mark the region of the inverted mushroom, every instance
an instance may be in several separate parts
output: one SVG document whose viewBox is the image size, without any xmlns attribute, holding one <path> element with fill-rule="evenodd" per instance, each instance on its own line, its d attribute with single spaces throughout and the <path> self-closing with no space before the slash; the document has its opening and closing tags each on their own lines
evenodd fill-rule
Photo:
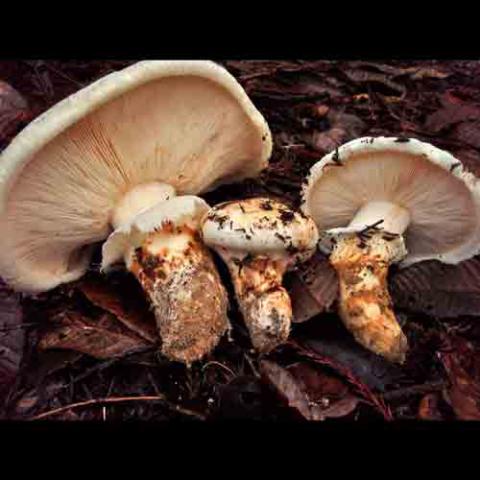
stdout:
<svg viewBox="0 0 480 480">
<path fill-rule="evenodd" d="M 223 68 L 209 61 L 144 61 L 104 77 L 57 104 L 28 125 L 2 153 L 0 161 L 0 275 L 18 291 L 41 292 L 81 277 L 88 267 L 93 244 L 106 239 L 113 229 L 123 232 L 130 225 L 135 225 L 135 217 L 160 202 L 165 202 L 165 209 L 172 204 L 165 201 L 177 195 L 193 195 L 213 189 L 218 185 L 257 175 L 266 165 L 271 152 L 271 137 L 267 124 L 236 80 Z M 212 317 L 223 316 L 224 331 L 227 327 L 226 308 L 220 301 Z M 206 353 L 198 350 L 192 355 L 184 352 L 169 357 L 194 360 Z M 208 251 L 199 248 L 206 263 L 211 262 Z M 215 343 L 223 330 L 218 328 Z"/>
<path fill-rule="evenodd" d="M 392 361 L 403 362 L 408 349 L 407 340 L 396 320 L 387 286 L 387 274 L 390 263 L 399 262 L 402 267 L 428 258 L 454 264 L 471 257 L 479 252 L 480 228 L 480 191 L 478 181 L 473 174 L 465 171 L 461 163 L 450 154 L 433 146 L 414 139 L 382 137 L 366 137 L 349 142 L 323 158 L 312 167 L 304 193 L 303 211 L 314 219 L 322 235 L 319 247 L 330 255 L 330 261 L 338 273 L 340 289 L 339 313 L 346 326 L 362 345 Z"/>
<path fill-rule="evenodd" d="M 217 205 L 209 211 L 202 223 L 202 233 L 204 242 L 216 250 L 229 268 L 239 305 L 250 334 L 253 345 L 259 352 L 268 352 L 286 340 L 289 334 L 292 316 L 291 302 L 287 292 L 282 285 L 283 276 L 286 270 L 307 259 L 314 253 L 318 239 L 318 233 L 314 222 L 299 212 L 294 211 L 282 203 L 268 198 L 252 198 L 245 200 L 228 202 Z"/>
</svg>

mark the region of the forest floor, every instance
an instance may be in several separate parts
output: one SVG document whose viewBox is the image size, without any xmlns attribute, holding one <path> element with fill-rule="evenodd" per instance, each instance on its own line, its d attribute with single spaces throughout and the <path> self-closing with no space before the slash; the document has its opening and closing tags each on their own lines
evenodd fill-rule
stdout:
<svg viewBox="0 0 480 480">
<path fill-rule="evenodd" d="M 225 337 L 213 353 L 190 368 L 166 360 L 159 353 L 153 318 L 140 288 L 129 274 L 118 270 L 106 276 L 99 273 L 98 253 L 84 279 L 34 297 L 19 295 L 0 282 L 0 419 L 96 420 L 101 421 L 132 419 L 146 420 L 243 418 L 324 420 L 415 419 L 433 420 L 480 419 L 480 261 L 477 257 L 452 267 L 428 260 L 403 270 L 391 269 L 389 283 L 396 313 L 411 346 L 404 366 L 393 365 L 358 346 L 336 316 L 337 279 L 326 258 L 319 254 L 284 279 L 293 301 L 296 320 L 289 342 L 264 357 L 253 352 L 248 334 L 238 311 L 225 267 L 217 263 L 230 295 L 231 338 Z M 210 204 L 264 194 L 299 206 L 301 183 L 314 163 L 341 144 L 358 137 L 380 135 L 414 137 L 449 151 L 473 172 L 480 176 L 480 62 L 465 61 L 391 62 L 339 61 L 226 61 L 221 63 L 237 78 L 271 127 L 275 146 L 269 167 L 259 178 L 219 189 L 204 196 Z M 32 119 L 61 99 L 106 74 L 134 62 L 124 61 L 34 61 L 0 61 L 0 150 Z"/>
</svg>

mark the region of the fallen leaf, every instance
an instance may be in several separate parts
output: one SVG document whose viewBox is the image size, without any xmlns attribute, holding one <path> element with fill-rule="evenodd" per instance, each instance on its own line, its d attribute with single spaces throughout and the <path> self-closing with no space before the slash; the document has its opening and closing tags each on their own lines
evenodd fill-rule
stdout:
<svg viewBox="0 0 480 480">
<path fill-rule="evenodd" d="M 428 116 L 425 122 L 424 128 L 433 133 L 438 133 L 458 123 L 470 120 L 477 120 L 480 115 L 480 109 L 478 106 L 468 103 L 461 102 L 457 99 L 455 104 L 452 100 L 451 96 L 445 95 L 442 98 L 443 107 Z"/>
<path fill-rule="evenodd" d="M 288 277 L 287 290 L 288 288 L 291 298 L 294 318 L 293 322 L 303 322 L 325 311 L 329 311 L 336 299 L 338 294 L 338 279 L 335 271 L 328 261 L 328 257 L 320 253 L 316 253 L 310 260 L 300 265 L 297 270 Z"/>
<path fill-rule="evenodd" d="M 323 420 L 327 418 L 338 418 L 348 415 L 354 411 L 359 401 L 358 397 L 351 394 L 349 388 L 346 383 L 337 378 L 327 374 L 312 366 L 304 362 L 299 362 L 286 368 L 293 374 L 306 393 L 312 413 L 312 420 Z"/>
<path fill-rule="evenodd" d="M 22 326 L 22 308 L 20 304 L 20 296 L 7 288 L 4 284 L 0 283 L 0 405 L 3 404 L 3 397 L 8 391 L 15 380 L 20 364 L 22 358 L 25 339 L 25 330 Z"/>
<path fill-rule="evenodd" d="M 470 342 L 463 338 L 458 336 L 444 337 L 444 347 L 439 353 L 439 357 L 444 367 L 450 382 L 450 386 L 444 390 L 444 396 L 446 400 L 451 406 L 458 418 L 462 420 L 480 420 L 480 359 L 477 348 Z"/>
<path fill-rule="evenodd" d="M 327 116 L 331 128 L 326 131 L 315 131 L 312 135 L 308 143 L 315 149 L 325 154 L 330 152 L 344 143 L 355 138 L 362 136 L 367 126 L 358 116 L 336 111 L 330 109 Z"/>
<path fill-rule="evenodd" d="M 86 297 L 95 305 L 111 313 L 128 328 L 149 342 L 154 343 L 159 339 L 154 317 L 152 312 L 148 310 L 143 302 L 133 302 L 133 295 L 124 295 L 109 284 L 96 279 L 90 278 L 79 283 L 79 288 Z"/>
<path fill-rule="evenodd" d="M 292 342 L 299 347 L 309 349 L 315 354 L 331 362 L 335 367 L 350 374 L 352 378 L 356 378 L 360 383 L 364 384 L 369 388 L 383 392 L 397 385 L 403 378 L 403 370 L 399 365 L 389 362 L 382 357 L 371 352 L 358 344 L 344 326 L 336 315 L 330 315 L 320 321 L 312 321 L 301 326 L 291 337 Z"/>
<path fill-rule="evenodd" d="M 260 371 L 267 382 L 274 388 L 277 393 L 288 406 L 296 411 L 307 420 L 320 421 L 330 417 L 335 418 L 345 416 L 353 412 L 358 403 L 359 399 L 349 393 L 349 388 L 343 382 L 316 369 L 303 362 L 295 364 L 287 368 L 282 367 L 276 363 L 268 360 L 261 360 L 260 365 Z"/>
<path fill-rule="evenodd" d="M 262 360 L 260 363 L 260 372 L 265 379 L 275 390 L 278 395 L 285 401 L 288 406 L 296 411 L 304 418 L 308 420 L 313 420 L 313 415 L 306 394 L 294 377 L 294 375 L 287 370 L 276 363 L 268 360 Z"/>
<path fill-rule="evenodd" d="M 445 420 L 439 409 L 440 397 L 438 393 L 431 393 L 424 396 L 421 400 L 419 404 L 418 411 L 418 418 L 422 420 Z"/>
<path fill-rule="evenodd" d="M 0 151 L 5 144 L 10 140 L 10 136 L 16 132 L 21 123 L 30 119 L 30 114 L 26 100 L 12 87 L 7 83 L 0 80 Z"/>
<path fill-rule="evenodd" d="M 120 325 L 111 314 L 104 314 L 98 321 L 86 317 L 77 312 L 71 311 L 58 316 L 55 320 L 56 325 L 41 338 L 38 346 L 40 350 L 53 349 L 70 349 L 101 359 L 111 358 L 125 355 L 147 347 L 149 343 Z"/>
<path fill-rule="evenodd" d="M 397 271 L 392 275 L 389 284 L 389 288 L 395 307 L 403 308 L 413 311 L 425 313 L 429 315 L 444 318 L 472 315 L 476 316 L 480 310 L 480 258 L 476 257 L 456 265 L 449 265 L 436 261 L 425 261 Z"/>
<path fill-rule="evenodd" d="M 478 121 L 464 122 L 459 124 L 455 129 L 453 136 L 454 138 L 467 145 L 480 150 L 480 121 L 476 120 Z"/>
<path fill-rule="evenodd" d="M 260 419 L 264 417 L 263 406 L 263 393 L 259 379 L 253 376 L 240 376 L 235 378 L 227 384 L 218 386 L 218 395 L 219 401 L 216 410 L 217 417 L 227 419 Z"/>
</svg>

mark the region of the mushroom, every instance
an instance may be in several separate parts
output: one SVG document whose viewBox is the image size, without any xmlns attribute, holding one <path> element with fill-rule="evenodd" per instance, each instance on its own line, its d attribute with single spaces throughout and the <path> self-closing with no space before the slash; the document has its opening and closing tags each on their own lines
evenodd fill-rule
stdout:
<svg viewBox="0 0 480 480">
<path fill-rule="evenodd" d="M 175 219 L 180 205 L 192 214 L 185 227 L 190 229 L 191 254 L 197 267 L 204 266 L 209 285 L 218 281 L 208 249 L 202 248 L 194 232 L 196 214 L 207 206 L 200 199 L 172 202 L 174 196 L 194 195 L 211 190 L 219 185 L 255 176 L 267 165 L 271 150 L 271 135 L 267 124 L 236 80 L 223 68 L 209 61 L 143 61 L 102 78 L 52 107 L 27 126 L 2 153 L 0 161 L 0 276 L 18 291 L 41 292 L 80 278 L 87 270 L 94 244 L 105 239 L 114 230 L 125 245 L 131 231 L 137 243 L 136 231 L 146 232 L 145 225 L 152 227 L 151 238 L 142 236 L 141 251 L 147 250 L 146 262 L 155 254 L 160 263 L 163 249 L 146 246 L 158 242 L 158 235 L 168 239 L 173 252 L 183 241 L 175 241 L 175 231 L 185 240 L 184 224 L 173 223 L 173 231 L 166 235 L 163 226 L 150 216 L 158 212 L 163 220 Z M 188 362 L 203 357 L 228 325 L 225 302 L 220 300 L 222 287 L 219 283 L 211 289 L 218 302 L 211 305 L 212 339 L 198 340 L 197 347 L 163 338 L 165 352 L 170 358 Z M 141 264 L 144 257 L 132 259 L 130 249 L 126 255 L 109 256 L 110 247 L 106 248 L 105 268 L 115 258 L 127 260 L 127 265 L 140 280 L 153 300 L 158 322 L 163 326 L 165 310 L 158 305 L 164 292 L 154 292 L 149 288 L 163 288 L 170 280 L 147 279 L 148 265 Z M 192 325 L 193 306 L 180 304 L 179 296 L 164 301 L 178 309 L 187 339 L 200 330 Z M 166 267 L 163 273 L 180 274 Z M 189 295 L 183 295 L 184 302 L 191 302 Z M 181 337 L 181 327 L 172 327 Z M 161 329 L 167 335 L 170 330 L 164 325 Z M 169 312 L 167 317 L 172 319 L 176 312 Z M 189 293 L 198 287 L 191 285 Z M 218 326 L 222 316 L 223 328 Z M 206 321 L 203 315 L 198 321 Z"/>
<path fill-rule="evenodd" d="M 260 352 L 269 352 L 288 338 L 292 316 L 291 302 L 288 294 L 281 284 L 285 271 L 306 260 L 314 253 L 318 239 L 318 233 L 313 220 L 275 200 L 261 197 L 218 204 L 209 211 L 202 223 L 202 234 L 204 242 L 215 250 L 227 265 L 230 272 L 239 306 L 250 334 L 253 346 Z"/>
<path fill-rule="evenodd" d="M 382 137 L 367 137 L 353 140 L 327 155 L 311 168 L 307 184 L 304 189 L 302 211 L 313 218 L 322 234 L 319 244 L 320 249 L 330 254 L 330 262 L 338 273 L 340 290 L 339 313 L 345 325 L 362 345 L 392 361 L 403 363 L 408 349 L 407 340 L 396 319 L 387 286 L 388 265 L 397 262 L 403 267 L 422 260 L 433 259 L 446 263 L 454 264 L 471 257 L 479 251 L 480 229 L 480 192 L 478 182 L 474 175 L 465 171 L 461 163 L 450 154 L 431 145 L 414 139 Z"/>
</svg>

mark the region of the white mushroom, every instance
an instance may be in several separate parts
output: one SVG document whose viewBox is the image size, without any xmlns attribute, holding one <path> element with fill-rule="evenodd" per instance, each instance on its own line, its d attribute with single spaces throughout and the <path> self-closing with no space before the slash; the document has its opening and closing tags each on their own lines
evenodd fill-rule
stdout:
<svg viewBox="0 0 480 480">
<path fill-rule="evenodd" d="M 271 152 L 271 137 L 267 124 L 236 80 L 223 68 L 209 61 L 145 61 L 108 75 L 60 102 L 28 125 L 3 152 L 0 160 L 0 275 L 14 288 L 28 292 L 44 291 L 81 277 L 88 267 L 93 244 L 103 240 L 115 229 L 122 231 L 142 212 L 177 195 L 193 195 L 210 190 L 221 184 L 257 175 L 266 165 Z M 205 259 L 210 254 L 202 249 Z"/>
<path fill-rule="evenodd" d="M 320 241 L 320 248 L 331 253 L 330 260 L 338 274 L 340 287 L 340 316 L 358 341 L 371 350 L 393 361 L 403 362 L 408 348 L 406 338 L 396 320 L 387 287 L 388 266 L 393 262 L 401 262 L 402 267 L 428 258 L 454 264 L 478 254 L 480 235 L 480 192 L 478 180 L 471 173 L 465 172 L 460 162 L 447 152 L 415 139 L 381 137 L 375 138 L 368 137 L 351 141 L 325 157 L 312 167 L 304 193 L 303 211 L 314 219 L 319 229 L 325 232 Z"/>
<path fill-rule="evenodd" d="M 203 221 L 202 233 L 205 243 L 216 250 L 228 266 L 240 308 L 250 333 L 253 345 L 259 352 L 268 352 L 288 338 L 292 316 L 291 300 L 282 285 L 283 276 L 286 270 L 307 259 L 314 253 L 318 239 L 318 233 L 314 222 L 300 213 L 277 201 L 266 198 L 253 198 L 220 204 L 211 209 Z"/>
</svg>

